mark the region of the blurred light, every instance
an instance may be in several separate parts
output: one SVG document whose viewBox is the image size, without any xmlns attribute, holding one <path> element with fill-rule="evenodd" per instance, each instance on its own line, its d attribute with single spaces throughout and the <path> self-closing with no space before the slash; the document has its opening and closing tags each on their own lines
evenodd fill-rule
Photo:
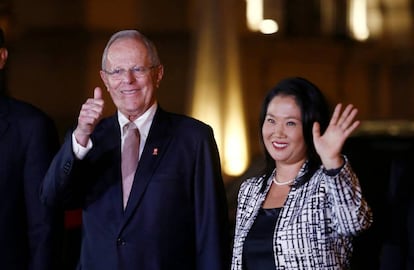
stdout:
<svg viewBox="0 0 414 270">
<path fill-rule="evenodd" d="M 383 20 L 381 12 L 379 8 L 371 8 L 371 10 L 369 12 L 369 17 L 367 18 L 367 22 L 370 34 L 370 36 L 374 36 L 377 37 L 381 35 L 383 26 Z"/>
<path fill-rule="evenodd" d="M 248 165 L 248 144 L 246 127 L 242 102 L 239 74 L 235 74 L 237 69 L 230 64 L 229 70 L 234 74 L 226 73 L 228 80 L 227 87 L 222 87 L 218 82 L 222 81 L 225 74 L 218 73 L 214 63 L 214 57 L 209 56 L 207 46 L 201 46 L 197 52 L 197 64 L 193 98 L 191 115 L 196 118 L 201 120 L 212 126 L 222 162 L 222 168 L 225 174 L 232 176 L 237 176 L 243 173 L 246 169 Z M 230 59 L 230 62 L 237 61 Z"/>
<path fill-rule="evenodd" d="M 279 28 L 277 22 L 271 19 L 264 19 L 263 16 L 264 5 L 263 4 L 263 0 L 246 0 L 247 4 L 246 7 L 246 11 L 247 25 L 250 30 L 255 32 L 259 31 L 264 34 L 272 34 L 277 32 Z"/>
<path fill-rule="evenodd" d="M 367 23 L 367 0 L 351 0 L 350 3 L 349 24 L 351 33 L 354 38 L 361 41 L 368 39 L 370 34 L 369 31 Z"/>
<path fill-rule="evenodd" d="M 246 12 L 247 24 L 248 28 L 252 31 L 259 31 L 260 29 L 260 23 L 262 22 L 263 18 L 263 0 L 246 0 Z"/>
<path fill-rule="evenodd" d="M 247 131 L 245 115 L 242 96 L 240 73 L 237 67 L 239 66 L 238 56 L 235 52 L 235 50 L 228 51 L 228 61 L 226 89 L 227 89 L 225 107 L 224 105 L 223 126 L 224 130 L 223 169 L 228 175 L 235 176 L 239 176 L 245 171 L 248 166 L 248 146 Z"/>
<path fill-rule="evenodd" d="M 276 33 L 279 29 L 277 22 L 273 20 L 269 19 L 264 19 L 260 24 L 260 29 L 261 33 L 266 34 L 271 34 Z"/>
<path fill-rule="evenodd" d="M 191 115 L 203 121 L 212 126 L 216 140 L 219 149 L 221 149 L 221 141 L 222 133 L 220 121 L 221 117 L 220 104 L 220 98 L 219 94 L 220 88 L 218 77 L 219 75 L 215 66 L 214 58 L 210 56 L 211 44 L 213 41 L 211 37 L 210 31 L 202 28 L 201 27 L 199 36 L 200 40 L 198 49 L 196 52 L 196 69 L 194 83 L 194 90 L 191 111 Z"/>
<path fill-rule="evenodd" d="M 194 91 L 191 106 L 191 115 L 210 125 L 214 131 L 214 136 L 219 150 L 223 172 L 231 176 L 237 176 L 243 173 L 248 165 L 248 143 L 241 86 L 239 55 L 237 34 L 231 23 L 232 16 L 214 17 L 217 13 L 215 7 L 211 1 L 201 1 L 203 13 L 199 20 L 200 26 L 197 31 L 197 42 L 194 73 Z M 225 5 L 223 0 L 213 0 L 218 5 Z M 224 56 L 218 60 L 217 55 Z"/>
</svg>

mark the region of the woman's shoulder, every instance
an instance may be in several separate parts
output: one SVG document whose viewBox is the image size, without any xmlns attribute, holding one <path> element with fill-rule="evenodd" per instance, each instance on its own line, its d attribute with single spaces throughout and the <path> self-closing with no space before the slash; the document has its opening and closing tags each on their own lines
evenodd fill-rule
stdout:
<svg viewBox="0 0 414 270">
<path fill-rule="evenodd" d="M 257 176 L 253 176 L 248 178 L 242 182 L 240 190 L 245 189 L 257 187 L 261 187 L 265 179 L 265 175 L 259 175 Z"/>
</svg>

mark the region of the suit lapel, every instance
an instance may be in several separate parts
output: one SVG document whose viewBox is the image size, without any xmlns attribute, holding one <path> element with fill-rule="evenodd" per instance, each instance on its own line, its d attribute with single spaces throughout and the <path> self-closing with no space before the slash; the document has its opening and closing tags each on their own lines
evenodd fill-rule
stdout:
<svg viewBox="0 0 414 270">
<path fill-rule="evenodd" d="M 108 212 L 117 214 L 114 216 L 119 217 L 123 216 L 122 191 L 121 159 L 121 135 L 117 115 L 115 114 L 102 124 L 92 138 L 92 140 L 95 146 L 94 147 L 98 151 L 90 154 L 99 157 L 105 155 L 114 156 L 112 164 L 114 166 L 111 170 L 111 174 L 106 180 L 105 178 L 106 183 L 100 183 L 110 188 L 111 196 L 108 196 L 110 201 L 109 206 L 113 209 L 108 209 Z M 112 182 L 116 181 L 116 183 Z"/>
<path fill-rule="evenodd" d="M 135 176 L 128 203 L 125 211 L 124 222 L 126 222 L 139 204 L 153 175 L 155 172 L 171 140 L 168 117 L 166 112 L 159 108 L 155 116 L 142 154 L 138 166 Z"/>
</svg>

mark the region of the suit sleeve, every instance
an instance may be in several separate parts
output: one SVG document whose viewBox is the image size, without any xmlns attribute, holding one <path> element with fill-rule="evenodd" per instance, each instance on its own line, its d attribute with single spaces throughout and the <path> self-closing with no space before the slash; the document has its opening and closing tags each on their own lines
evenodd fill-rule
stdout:
<svg viewBox="0 0 414 270">
<path fill-rule="evenodd" d="M 197 154 L 195 178 L 196 223 L 197 251 L 197 270 L 224 269 L 229 269 L 229 256 L 230 252 L 229 241 L 229 230 L 227 204 L 221 172 L 220 161 L 216 144 L 214 139 L 212 130 L 209 129 L 208 135 L 202 142 Z"/>
<path fill-rule="evenodd" d="M 72 147 L 72 130 L 66 134 L 63 144 L 53 159 L 48 170 L 47 170 L 41 189 L 40 197 L 43 203 L 49 207 L 61 207 L 65 209 L 79 208 L 81 204 L 79 192 L 75 192 L 71 186 L 73 186 L 77 183 L 73 183 L 72 179 L 77 179 L 78 182 L 82 182 L 82 175 L 77 172 L 76 168 L 79 162 L 74 155 Z"/>
<path fill-rule="evenodd" d="M 58 253 L 59 249 L 60 237 L 62 235 L 63 223 L 63 215 L 59 212 L 44 206 L 39 198 L 39 190 L 42 180 L 59 144 L 57 132 L 51 119 L 41 116 L 36 116 L 25 123 L 25 130 L 27 138 L 26 159 L 24 163 L 24 193 L 27 212 L 28 232 L 28 238 L 30 250 L 30 262 L 29 269 L 36 270 L 48 270 L 56 269 L 60 253 Z"/>
<path fill-rule="evenodd" d="M 344 166 L 336 176 L 330 176 L 326 175 L 330 181 L 327 181 L 328 185 L 329 194 L 332 199 L 332 204 L 333 214 L 332 219 L 337 225 L 337 230 L 344 235 L 351 235 L 356 236 L 370 227 L 373 221 L 372 212 L 367 202 L 363 196 L 359 180 L 346 158 L 346 162 Z"/>
</svg>

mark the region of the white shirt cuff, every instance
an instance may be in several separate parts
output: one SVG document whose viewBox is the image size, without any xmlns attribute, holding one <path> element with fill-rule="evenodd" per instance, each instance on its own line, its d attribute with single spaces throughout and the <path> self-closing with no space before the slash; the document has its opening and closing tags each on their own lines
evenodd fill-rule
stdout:
<svg viewBox="0 0 414 270">
<path fill-rule="evenodd" d="M 72 134 L 72 146 L 73 152 L 77 159 L 78 159 L 82 160 L 90 150 L 92 148 L 93 144 L 91 140 L 92 139 L 89 139 L 87 144 L 86 147 L 84 147 L 78 143 L 74 134 L 73 132 Z"/>
</svg>

